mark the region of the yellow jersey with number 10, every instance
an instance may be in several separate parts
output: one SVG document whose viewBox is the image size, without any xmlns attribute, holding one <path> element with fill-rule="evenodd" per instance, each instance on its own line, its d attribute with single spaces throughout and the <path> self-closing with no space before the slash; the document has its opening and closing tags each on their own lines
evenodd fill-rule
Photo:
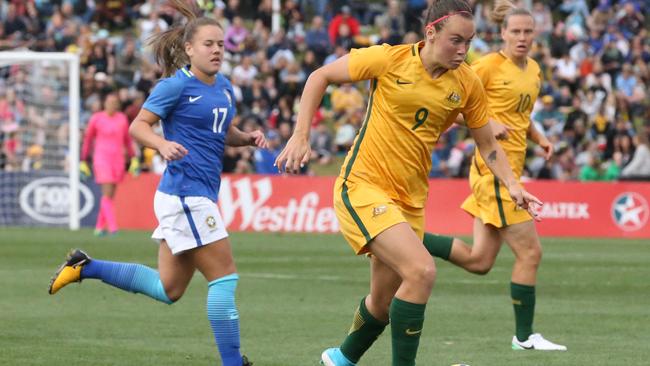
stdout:
<svg viewBox="0 0 650 366">
<path fill-rule="evenodd" d="M 340 175 L 344 180 L 366 182 L 382 190 L 398 204 L 419 208 L 424 207 L 428 191 L 428 174 L 431 168 L 431 153 L 440 136 L 455 120 L 459 112 L 464 114 L 469 128 L 480 128 L 488 122 L 485 94 L 480 80 L 467 64 L 463 64 L 455 70 L 449 70 L 436 79 L 432 79 L 423 66 L 419 54 L 424 42 L 415 44 L 394 46 L 384 45 L 352 50 L 349 56 L 349 73 L 353 80 L 371 80 L 370 95 L 364 123 L 341 169 Z"/>
<path fill-rule="evenodd" d="M 541 69 L 533 59 L 528 58 L 526 68 L 522 69 L 515 64 L 501 52 L 486 55 L 472 64 L 473 69 L 482 81 L 487 96 L 489 117 L 512 128 L 507 140 L 498 140 L 508 158 L 511 167 L 517 178 L 521 176 L 525 161 L 527 141 L 527 134 L 530 123 L 530 116 L 534 104 L 538 96 L 541 85 Z M 475 157 L 475 165 L 471 172 L 482 175 L 491 173 L 477 150 Z"/>
</svg>

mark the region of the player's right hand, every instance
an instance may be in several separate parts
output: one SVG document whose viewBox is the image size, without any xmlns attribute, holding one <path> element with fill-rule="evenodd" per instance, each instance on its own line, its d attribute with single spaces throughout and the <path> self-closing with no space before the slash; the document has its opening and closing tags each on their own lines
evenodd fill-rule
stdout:
<svg viewBox="0 0 650 366">
<path fill-rule="evenodd" d="M 308 138 L 300 137 L 294 134 L 288 141 L 286 146 L 278 156 L 274 164 L 278 169 L 279 173 L 285 171 L 290 173 L 297 174 L 299 173 L 301 168 L 308 163 L 311 156 L 311 148 Z"/>
<path fill-rule="evenodd" d="M 79 166 L 79 170 L 81 175 L 80 179 L 84 180 L 91 176 L 91 171 L 89 166 L 87 162 L 85 161 L 81 161 Z"/>
<path fill-rule="evenodd" d="M 188 152 L 188 150 L 180 144 L 173 141 L 166 141 L 162 145 L 158 147 L 158 151 L 163 158 L 168 161 L 178 160 L 184 157 Z"/>
</svg>

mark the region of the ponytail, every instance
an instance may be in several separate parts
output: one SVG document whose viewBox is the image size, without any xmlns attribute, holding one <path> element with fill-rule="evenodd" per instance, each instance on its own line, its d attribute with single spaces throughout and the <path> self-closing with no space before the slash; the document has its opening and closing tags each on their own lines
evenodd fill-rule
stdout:
<svg viewBox="0 0 650 366">
<path fill-rule="evenodd" d="M 507 28 L 508 24 L 507 23 L 510 16 L 517 15 L 527 15 L 532 17 L 532 14 L 527 9 L 521 8 L 517 8 L 511 1 L 507 0 L 496 0 L 494 7 L 490 15 L 490 20 L 501 28 Z"/>
<path fill-rule="evenodd" d="M 185 43 L 191 41 L 198 28 L 204 25 L 213 25 L 222 28 L 220 24 L 215 19 L 198 16 L 198 9 L 193 1 L 189 2 L 184 0 L 168 0 L 169 5 L 181 13 L 188 22 L 183 25 L 177 25 L 163 32 L 151 36 L 148 40 L 148 44 L 152 46 L 156 63 L 163 68 L 163 76 L 168 76 L 174 73 L 174 71 L 188 64 L 190 59 L 185 52 Z"/>
</svg>

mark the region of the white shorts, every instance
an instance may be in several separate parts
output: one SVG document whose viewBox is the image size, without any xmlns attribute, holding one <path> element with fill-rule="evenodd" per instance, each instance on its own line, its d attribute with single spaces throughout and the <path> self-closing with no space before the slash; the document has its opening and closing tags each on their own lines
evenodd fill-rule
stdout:
<svg viewBox="0 0 650 366">
<path fill-rule="evenodd" d="M 157 191 L 154 198 L 154 211 L 159 223 L 152 235 L 152 239 L 166 241 L 173 254 L 177 254 L 181 252 L 215 242 L 228 236 L 224 223 L 216 203 L 205 197 L 193 196 L 180 197 Z"/>
</svg>

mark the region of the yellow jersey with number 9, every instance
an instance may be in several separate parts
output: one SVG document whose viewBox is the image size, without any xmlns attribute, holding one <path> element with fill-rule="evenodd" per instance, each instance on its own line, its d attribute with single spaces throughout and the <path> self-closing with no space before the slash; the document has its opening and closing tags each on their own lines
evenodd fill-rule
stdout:
<svg viewBox="0 0 650 366">
<path fill-rule="evenodd" d="M 522 69 L 501 52 L 486 55 L 473 63 L 472 67 L 483 83 L 488 101 L 488 111 L 490 118 L 495 120 L 512 128 L 507 140 L 498 140 L 508 158 L 511 167 L 517 178 L 521 176 L 525 161 L 527 141 L 527 134 L 530 123 L 530 116 L 534 104 L 538 96 L 541 85 L 541 71 L 539 66 L 533 59 L 528 58 L 526 68 Z M 491 173 L 478 151 L 475 155 L 475 165 L 471 171 L 482 175 Z"/>
<path fill-rule="evenodd" d="M 398 204 L 419 208 L 424 207 L 428 191 L 428 174 L 431 168 L 431 153 L 440 136 L 455 120 L 459 112 L 464 114 L 469 128 L 480 128 L 488 122 L 485 92 L 478 77 L 465 62 L 455 70 L 449 70 L 436 79 L 432 79 L 425 69 L 418 53 L 425 43 L 421 42 L 416 44 L 391 46 L 384 45 L 352 50 L 349 55 L 349 73 L 352 80 L 371 80 L 369 101 L 364 122 L 342 167 L 340 175 L 345 180 L 366 182 L 382 190 Z"/>
</svg>

